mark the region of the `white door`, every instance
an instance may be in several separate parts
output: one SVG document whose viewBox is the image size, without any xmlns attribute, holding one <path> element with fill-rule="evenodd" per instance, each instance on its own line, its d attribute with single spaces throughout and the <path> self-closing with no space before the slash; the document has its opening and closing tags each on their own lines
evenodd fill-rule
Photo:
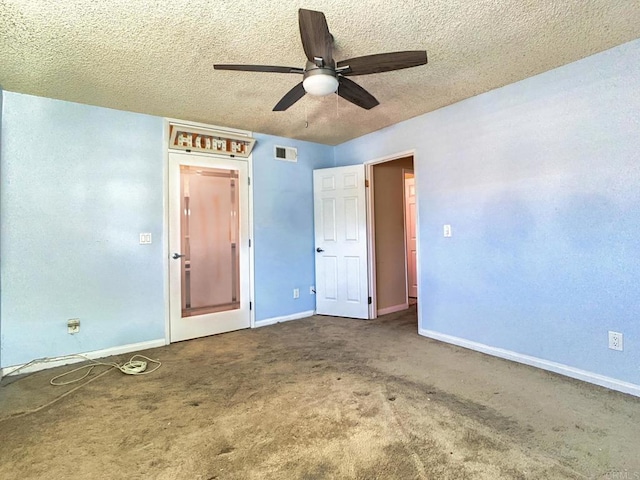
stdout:
<svg viewBox="0 0 640 480">
<path fill-rule="evenodd" d="M 213 156 L 170 152 L 169 157 L 169 193 L 170 337 L 172 342 L 205 336 L 250 327 L 249 294 L 249 222 L 248 169 L 246 161 L 229 158 L 217 158 Z"/>
<path fill-rule="evenodd" d="M 407 273 L 408 297 L 417 297 L 417 270 L 416 265 L 417 261 L 416 248 L 416 211 L 415 188 L 415 179 L 412 173 L 406 173 L 404 178 L 405 200 L 405 226 L 407 261 Z"/>
<path fill-rule="evenodd" d="M 365 319 L 369 318 L 369 297 L 368 286 L 365 187 L 364 165 L 351 166 L 314 170 L 314 215 L 316 258 L 316 310 L 318 314 Z"/>
</svg>

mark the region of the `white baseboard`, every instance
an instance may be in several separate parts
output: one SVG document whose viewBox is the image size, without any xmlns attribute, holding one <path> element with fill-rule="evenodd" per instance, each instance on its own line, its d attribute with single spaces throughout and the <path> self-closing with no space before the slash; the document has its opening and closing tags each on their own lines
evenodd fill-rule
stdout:
<svg viewBox="0 0 640 480">
<path fill-rule="evenodd" d="M 404 303 L 392 306 L 377 310 L 377 315 L 379 316 L 397 312 L 405 310 L 409 308 L 409 304 L 406 302 Z"/>
<path fill-rule="evenodd" d="M 99 350 L 55 357 L 50 357 L 34 360 L 32 364 L 25 366 L 26 364 L 16 365 L 2 368 L 2 376 L 10 375 L 14 373 L 19 374 L 30 373 L 59 366 L 82 362 L 87 359 L 75 355 L 81 355 L 90 359 L 97 359 L 115 355 L 119 355 L 159 347 L 167 345 L 164 339 L 155 340 L 130 344 Z"/>
<path fill-rule="evenodd" d="M 522 354 L 512 351 L 486 345 L 461 338 L 433 331 L 419 328 L 419 334 L 423 336 L 480 352 L 542 369 L 601 386 L 614 390 L 640 397 L 640 385 L 634 384 L 562 364 Z"/>
<path fill-rule="evenodd" d="M 262 327 L 279 323 L 294 320 L 305 318 L 315 315 L 315 310 L 310 310 L 308 311 L 300 312 L 286 316 L 274 317 L 262 320 L 256 321 L 254 325 L 254 328 Z"/>
</svg>

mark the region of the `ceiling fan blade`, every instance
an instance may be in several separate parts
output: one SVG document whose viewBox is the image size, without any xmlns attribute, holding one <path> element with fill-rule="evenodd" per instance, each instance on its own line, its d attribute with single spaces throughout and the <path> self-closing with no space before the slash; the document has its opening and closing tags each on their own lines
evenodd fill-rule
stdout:
<svg viewBox="0 0 640 480">
<path fill-rule="evenodd" d="M 296 73 L 303 74 L 305 69 L 293 67 L 276 66 L 256 65 L 225 64 L 214 64 L 214 69 L 219 70 L 249 71 L 254 72 L 263 72 L 286 73 Z"/>
<path fill-rule="evenodd" d="M 310 62 L 315 63 L 315 58 L 320 56 L 324 61 L 324 65 L 333 68 L 334 62 L 332 56 L 332 50 L 333 38 L 329 31 L 325 16 L 322 12 L 303 9 L 299 9 L 299 23 L 300 33 L 304 51 L 307 58 Z"/>
<path fill-rule="evenodd" d="M 287 109 L 304 96 L 306 92 L 304 90 L 302 82 L 301 82 L 295 86 L 287 93 L 286 93 L 273 109 L 273 111 L 283 111 Z"/>
<path fill-rule="evenodd" d="M 348 78 L 342 77 L 338 77 L 339 82 L 339 86 L 336 93 L 341 97 L 360 107 L 368 110 L 378 105 L 379 104 L 378 100 L 362 87 Z"/>
<path fill-rule="evenodd" d="M 426 51 L 404 51 L 400 52 L 395 52 L 363 56 L 337 62 L 337 69 L 348 67 L 348 69 L 338 72 L 346 76 L 357 75 L 363 75 L 391 71 L 423 65 L 427 63 L 427 55 Z"/>
</svg>

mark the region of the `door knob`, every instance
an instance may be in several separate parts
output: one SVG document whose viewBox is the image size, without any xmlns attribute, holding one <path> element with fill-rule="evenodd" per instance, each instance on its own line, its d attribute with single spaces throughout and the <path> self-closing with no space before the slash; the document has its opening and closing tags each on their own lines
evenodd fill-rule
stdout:
<svg viewBox="0 0 640 480">
<path fill-rule="evenodd" d="M 317 250 L 316 251 L 319 253 L 323 252 L 325 251 L 321 248 L 319 247 L 315 249 Z"/>
<path fill-rule="evenodd" d="M 183 254 L 174 253 L 172 257 L 173 259 L 177 259 L 186 256 Z"/>
</svg>

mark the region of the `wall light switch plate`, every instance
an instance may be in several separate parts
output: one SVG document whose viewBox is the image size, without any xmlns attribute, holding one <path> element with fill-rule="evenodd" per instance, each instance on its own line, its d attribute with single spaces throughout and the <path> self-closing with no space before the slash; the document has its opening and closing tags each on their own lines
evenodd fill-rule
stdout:
<svg viewBox="0 0 640 480">
<path fill-rule="evenodd" d="M 151 244 L 152 242 L 152 234 L 150 233 L 140 233 L 140 244 Z"/>
<path fill-rule="evenodd" d="M 446 223 L 443 227 L 443 236 L 447 238 L 452 237 L 452 230 L 451 225 L 447 224 Z"/>
</svg>

